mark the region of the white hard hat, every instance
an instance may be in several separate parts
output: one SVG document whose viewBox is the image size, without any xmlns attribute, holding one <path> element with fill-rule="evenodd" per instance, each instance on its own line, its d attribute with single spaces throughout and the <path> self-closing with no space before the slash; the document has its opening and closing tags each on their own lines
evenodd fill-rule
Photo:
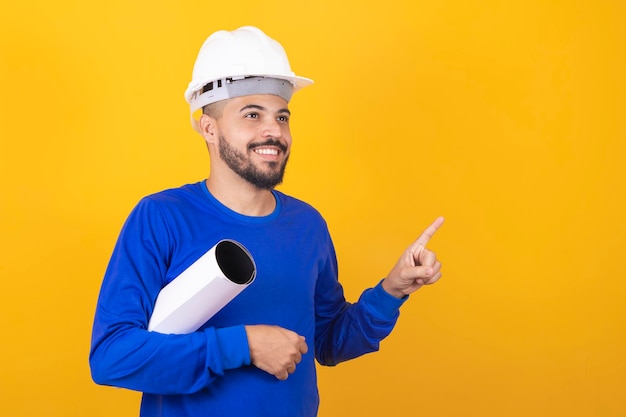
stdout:
<svg viewBox="0 0 626 417">
<path fill-rule="evenodd" d="M 218 31 L 209 36 L 201 47 L 193 70 L 192 79 L 185 93 L 185 99 L 190 105 L 192 113 L 208 104 L 225 99 L 239 96 L 257 94 L 276 94 L 289 101 L 292 93 L 312 83 L 310 79 L 297 76 L 291 70 L 286 53 L 280 44 L 255 27 L 247 26 L 231 31 Z"/>
</svg>

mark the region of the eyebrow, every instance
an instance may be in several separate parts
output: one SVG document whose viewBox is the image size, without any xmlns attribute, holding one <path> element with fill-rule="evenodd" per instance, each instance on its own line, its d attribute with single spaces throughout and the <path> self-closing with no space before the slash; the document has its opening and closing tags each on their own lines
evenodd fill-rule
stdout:
<svg viewBox="0 0 626 417">
<path fill-rule="evenodd" d="M 262 111 L 267 111 L 269 110 L 264 107 L 259 105 L 253 104 L 249 104 L 239 109 L 241 110 L 238 111 L 243 112 L 250 109 L 254 109 Z M 288 115 L 292 115 L 288 108 L 282 108 L 277 111 L 277 113 L 287 113 Z"/>
</svg>

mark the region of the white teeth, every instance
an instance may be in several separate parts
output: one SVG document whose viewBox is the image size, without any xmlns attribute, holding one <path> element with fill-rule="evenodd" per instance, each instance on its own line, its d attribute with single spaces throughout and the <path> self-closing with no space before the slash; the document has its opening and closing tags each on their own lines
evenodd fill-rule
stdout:
<svg viewBox="0 0 626 417">
<path fill-rule="evenodd" d="M 255 149 L 255 152 L 259 154 L 270 155 L 278 155 L 278 150 L 274 149 L 260 148 L 262 149 Z"/>
</svg>

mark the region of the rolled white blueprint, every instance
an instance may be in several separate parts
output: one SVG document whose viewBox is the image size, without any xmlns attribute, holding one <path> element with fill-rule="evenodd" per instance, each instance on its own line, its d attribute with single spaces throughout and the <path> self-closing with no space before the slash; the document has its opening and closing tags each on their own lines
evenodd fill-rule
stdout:
<svg viewBox="0 0 626 417">
<path fill-rule="evenodd" d="M 148 330 L 168 334 L 184 334 L 193 332 L 199 328 L 254 281 L 256 274 L 256 266 L 252 257 L 245 247 L 238 242 L 229 239 L 220 241 L 161 290 L 157 297 L 154 310 L 149 322 Z"/>
</svg>

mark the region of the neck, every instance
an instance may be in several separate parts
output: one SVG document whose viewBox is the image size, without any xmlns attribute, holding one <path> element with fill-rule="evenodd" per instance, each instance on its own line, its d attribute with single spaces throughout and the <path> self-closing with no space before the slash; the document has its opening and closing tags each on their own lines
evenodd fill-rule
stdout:
<svg viewBox="0 0 626 417">
<path fill-rule="evenodd" d="M 276 206 L 275 198 L 270 190 L 260 189 L 242 179 L 235 184 L 228 181 L 221 180 L 214 176 L 210 175 L 206 182 L 207 188 L 216 199 L 230 209 L 242 215 L 259 217 L 268 215 L 272 213 Z"/>
</svg>

